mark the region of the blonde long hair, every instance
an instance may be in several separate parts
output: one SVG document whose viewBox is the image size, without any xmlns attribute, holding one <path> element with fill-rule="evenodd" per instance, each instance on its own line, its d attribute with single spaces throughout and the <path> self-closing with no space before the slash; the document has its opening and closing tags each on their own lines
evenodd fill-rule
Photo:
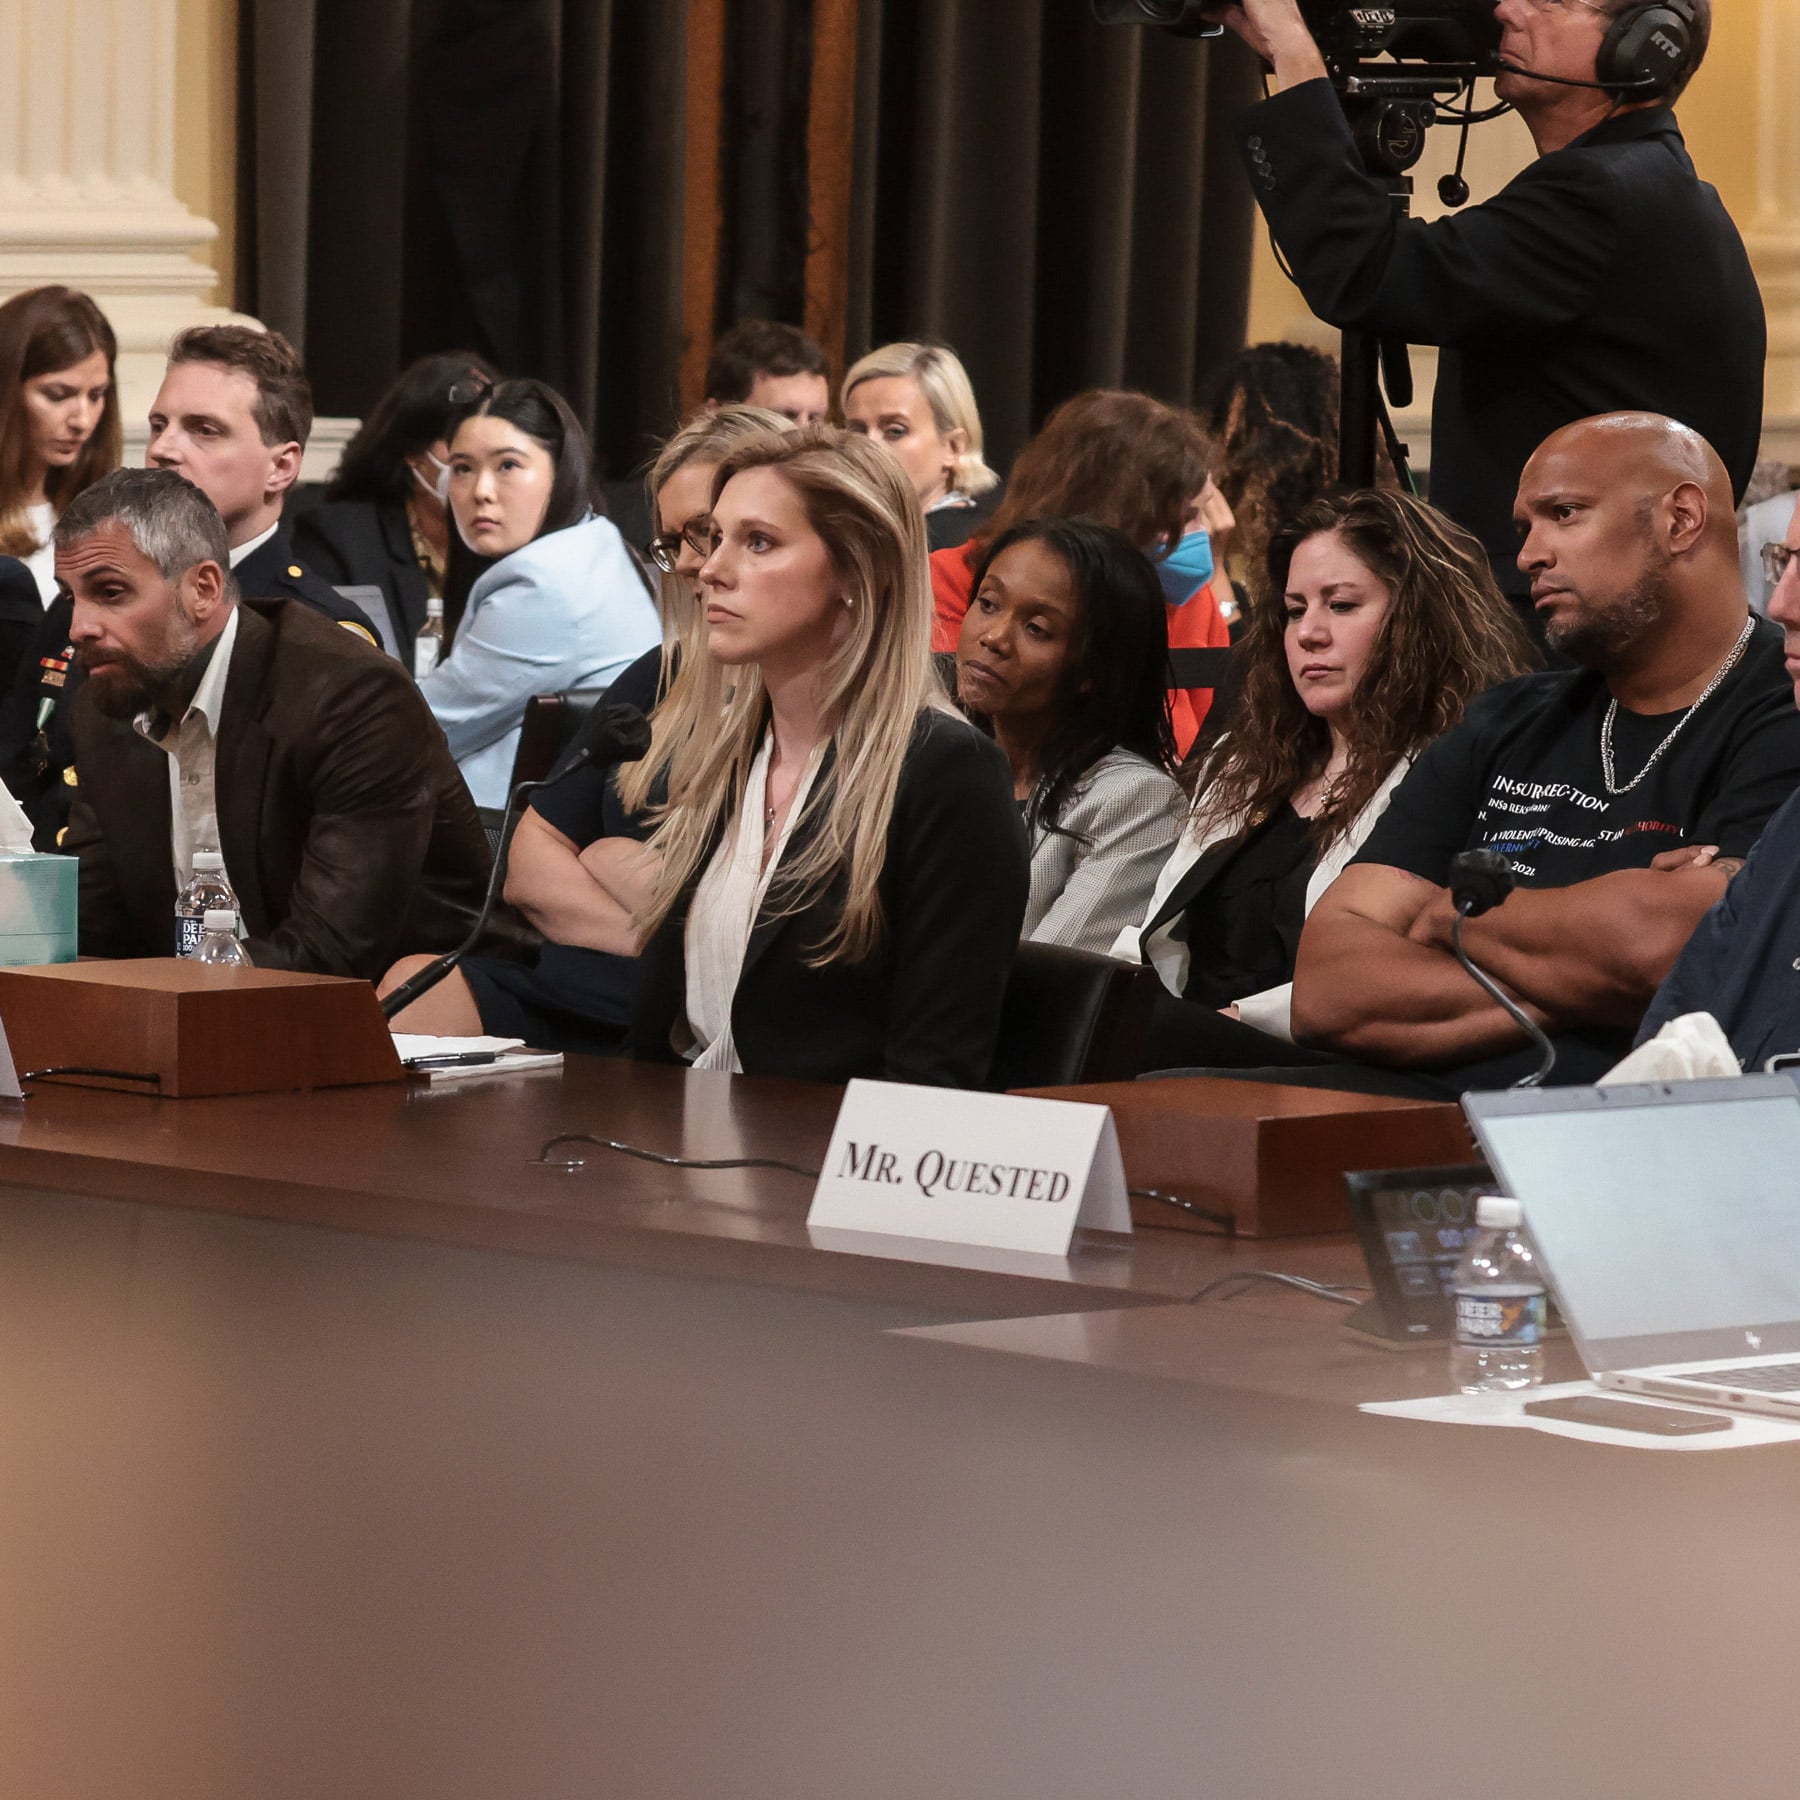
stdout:
<svg viewBox="0 0 1800 1800">
<path fill-rule="evenodd" d="M 956 458 L 950 491 L 972 498 L 994 489 L 1001 477 L 985 462 L 983 429 L 973 388 L 963 363 L 948 346 L 901 341 L 881 347 L 860 358 L 847 372 L 840 391 L 840 411 L 855 387 L 872 379 L 909 379 L 917 385 L 930 407 L 940 436 L 960 429 L 965 435 L 965 450 Z"/>
<path fill-rule="evenodd" d="M 920 713 L 928 708 L 951 711 L 930 664 L 931 597 L 923 522 L 910 484 L 894 459 L 873 442 L 829 426 L 760 437 L 727 455 L 714 475 L 714 501 L 734 476 L 760 467 L 776 471 L 796 494 L 848 594 L 850 627 L 822 668 L 823 709 L 835 748 L 835 763 L 807 800 L 807 812 L 819 822 L 809 844 L 780 867 L 768 897 L 776 916 L 792 915 L 813 904 L 840 875 L 848 875 L 842 917 L 813 952 L 816 963 L 862 960 L 878 946 L 885 928 L 879 891 L 898 780 Z M 719 832 L 742 805 L 749 772 L 768 725 L 770 703 L 758 666 L 732 667 L 698 656 L 690 742 L 669 759 L 669 798 L 651 846 L 662 858 L 657 888 L 639 923 L 646 940 L 666 920 L 712 849 Z"/>
<path fill-rule="evenodd" d="M 651 748 L 643 759 L 619 767 L 617 785 L 621 802 L 632 814 L 645 811 L 659 779 L 675 754 L 698 736 L 701 667 L 708 659 L 702 611 L 689 578 L 659 569 L 658 609 L 663 631 L 661 672 L 658 687 L 661 697 L 653 715 Z M 658 498 L 663 487 L 681 470 L 692 465 L 717 465 L 733 450 L 752 440 L 792 430 L 791 421 L 769 409 L 741 405 L 700 412 L 683 424 L 663 445 L 645 476 L 652 518 L 660 522 Z"/>
</svg>

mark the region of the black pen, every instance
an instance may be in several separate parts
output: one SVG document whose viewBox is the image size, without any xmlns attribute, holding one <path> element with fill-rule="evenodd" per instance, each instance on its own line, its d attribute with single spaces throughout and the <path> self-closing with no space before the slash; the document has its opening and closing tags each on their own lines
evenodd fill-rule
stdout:
<svg viewBox="0 0 1800 1800">
<path fill-rule="evenodd" d="M 414 1058 L 403 1065 L 409 1070 L 428 1070 L 481 1066 L 498 1062 L 501 1053 L 494 1051 L 480 1051 Z"/>
</svg>

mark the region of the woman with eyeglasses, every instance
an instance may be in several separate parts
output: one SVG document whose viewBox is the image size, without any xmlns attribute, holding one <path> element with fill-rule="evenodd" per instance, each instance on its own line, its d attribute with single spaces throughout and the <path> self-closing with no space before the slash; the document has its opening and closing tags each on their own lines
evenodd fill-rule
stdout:
<svg viewBox="0 0 1800 1800">
<path fill-rule="evenodd" d="M 659 619 L 647 582 L 612 522 L 596 510 L 588 446 L 583 429 L 562 397 L 540 380 L 510 380 L 484 391 L 461 417 L 450 440 L 448 499 L 454 525 L 446 573 L 445 624 L 451 635 L 447 655 L 419 684 L 446 736 L 478 806 L 497 809 L 505 805 L 525 709 L 533 695 L 606 689 L 631 663 L 660 642 Z"/>
<path fill-rule="evenodd" d="M 648 472 L 648 498 L 659 532 L 645 552 L 659 570 L 663 641 L 618 676 L 606 699 L 670 717 L 649 757 L 631 765 L 584 766 L 538 792 L 521 817 L 511 848 L 504 896 L 546 939 L 535 966 L 472 957 L 395 1021 L 397 1029 L 444 1035 L 492 1034 L 522 1038 L 537 1048 L 614 1055 L 623 1045 L 636 971 L 629 905 L 608 886 L 620 857 L 648 835 L 647 811 L 662 794 L 670 752 L 691 733 L 697 660 L 706 652 L 695 577 L 711 545 L 711 486 L 718 465 L 740 443 L 788 428 L 789 421 L 765 409 L 741 406 L 700 414 L 670 437 Z M 387 986 L 398 986 L 430 958 L 407 958 L 389 974 Z"/>
<path fill-rule="evenodd" d="M 429 598 L 443 598 L 450 539 L 448 502 L 449 434 L 460 415 L 500 378 L 491 365 L 474 352 L 459 351 L 422 357 L 403 372 L 378 401 L 347 447 L 319 505 L 295 510 L 289 522 L 295 553 L 332 585 L 381 587 L 395 644 L 406 654 L 425 623 Z"/>
<path fill-rule="evenodd" d="M 747 443 L 721 464 L 713 481 L 711 551 L 701 570 L 707 652 L 695 660 L 694 730 L 663 710 L 654 735 L 669 746 L 667 796 L 654 837 L 638 855 L 631 910 L 644 949 L 630 1041 L 633 1056 L 707 1070 L 836 1082 L 864 1076 L 925 1085 L 980 1087 L 988 1080 L 1029 887 L 1026 845 L 1005 754 L 951 709 L 932 672 L 926 542 L 916 494 L 897 460 L 862 437 L 818 427 Z"/>
</svg>

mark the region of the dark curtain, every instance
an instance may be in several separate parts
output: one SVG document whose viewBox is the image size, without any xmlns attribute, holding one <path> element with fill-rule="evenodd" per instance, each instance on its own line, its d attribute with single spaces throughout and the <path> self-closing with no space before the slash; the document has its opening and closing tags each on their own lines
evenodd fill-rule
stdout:
<svg viewBox="0 0 1800 1800">
<path fill-rule="evenodd" d="M 242 0 L 239 303 L 302 345 L 321 413 L 362 415 L 407 360 L 431 350 L 469 345 L 507 370 L 555 382 L 594 432 L 600 464 L 622 476 L 675 421 L 680 354 L 687 7 L 678 0 Z M 1252 205 L 1222 121 L 1255 90 L 1250 60 L 1153 33 L 1096 27 L 1083 0 L 862 0 L 855 170 L 848 353 L 900 336 L 939 336 L 962 352 L 976 384 L 995 460 L 1004 464 L 1053 403 L 1084 386 L 1122 383 L 1188 401 L 1243 340 Z M 801 322 L 807 249 L 824 222 L 808 217 L 806 160 L 812 0 L 731 0 L 715 324 L 754 314 Z"/>
<path fill-rule="evenodd" d="M 469 345 L 510 373 L 538 375 L 560 387 L 595 434 L 602 464 L 629 467 L 673 413 L 679 340 L 684 8 L 635 0 L 242 0 L 244 103 L 240 303 L 302 344 L 321 412 L 361 415 L 407 360 L 432 350 Z"/>
<path fill-rule="evenodd" d="M 1260 93 L 1257 65 L 1233 39 L 1216 45 L 1094 23 L 1083 0 L 862 0 L 856 211 L 848 337 L 852 354 L 896 338 L 935 336 L 953 345 L 970 368 L 995 460 L 1004 465 L 1055 403 L 1086 387 L 1124 384 L 1179 403 L 1198 399 L 1244 340 L 1254 207 L 1226 121 Z"/>
</svg>

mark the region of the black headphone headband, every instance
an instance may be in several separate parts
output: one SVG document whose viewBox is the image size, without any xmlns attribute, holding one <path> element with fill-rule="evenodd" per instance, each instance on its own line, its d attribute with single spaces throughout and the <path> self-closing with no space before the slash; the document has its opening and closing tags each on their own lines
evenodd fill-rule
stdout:
<svg viewBox="0 0 1800 1800">
<path fill-rule="evenodd" d="M 1695 0 L 1641 0 L 1615 17 L 1597 55 L 1596 78 L 1604 88 L 1622 90 L 1626 97 L 1665 96 L 1692 74 L 1700 48 Z"/>
</svg>

